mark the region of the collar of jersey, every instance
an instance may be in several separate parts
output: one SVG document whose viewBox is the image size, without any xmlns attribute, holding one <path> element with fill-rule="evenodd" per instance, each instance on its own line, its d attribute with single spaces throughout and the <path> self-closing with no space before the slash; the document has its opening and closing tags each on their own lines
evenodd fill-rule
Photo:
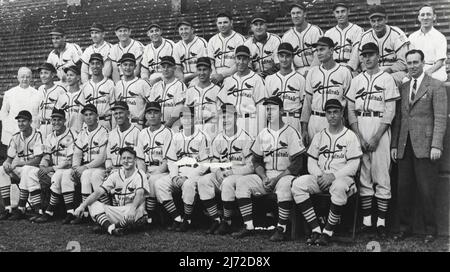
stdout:
<svg viewBox="0 0 450 272">
<path fill-rule="evenodd" d="M 326 134 L 327 134 L 331 137 L 335 137 L 333 138 L 339 137 L 346 133 L 346 131 L 349 129 L 345 127 L 343 127 L 343 129 L 338 134 L 334 134 L 329 131 L 329 128 L 325 128 L 324 130 Z"/>
<path fill-rule="evenodd" d="M 199 133 L 199 129 L 198 128 L 194 128 L 194 131 L 192 135 L 188 136 L 187 137 L 184 133 L 184 130 L 181 130 L 180 133 L 182 134 L 183 138 L 187 139 L 191 139 L 195 138 L 198 134 Z"/>
<path fill-rule="evenodd" d="M 230 141 L 235 139 L 239 137 L 242 132 L 242 129 L 241 128 L 237 128 L 237 130 L 235 134 L 236 135 L 234 135 L 230 137 L 227 136 L 224 129 L 224 131 L 223 131 L 222 135 L 226 140 Z"/>
<path fill-rule="evenodd" d="M 293 69 L 292 72 L 286 75 L 282 75 L 280 71 L 277 72 L 277 73 L 279 77 L 284 79 L 289 77 L 296 73 L 296 70 Z"/>
<path fill-rule="evenodd" d="M 34 135 L 36 132 L 37 131 L 33 128 L 32 127 L 32 131 L 30 135 L 31 136 L 29 136 L 25 139 L 23 135 L 23 132 L 20 132 L 20 136 L 23 141 L 25 142 L 26 139 L 31 139 Z"/>
<path fill-rule="evenodd" d="M 153 135 L 158 133 L 164 129 L 166 127 L 162 124 L 160 128 L 154 131 L 151 131 L 149 127 L 147 128 L 145 129 L 147 129 L 149 133 Z"/>
<path fill-rule="evenodd" d="M 286 122 L 283 127 L 282 126 L 279 130 L 275 130 L 268 127 L 266 129 L 271 133 L 276 134 L 274 133 L 278 134 L 284 130 L 289 126 Z"/>
</svg>

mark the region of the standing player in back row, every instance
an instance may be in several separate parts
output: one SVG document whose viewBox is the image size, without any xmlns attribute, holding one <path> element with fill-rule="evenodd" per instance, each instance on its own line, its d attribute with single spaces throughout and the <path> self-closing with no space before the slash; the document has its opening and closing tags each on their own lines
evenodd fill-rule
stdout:
<svg viewBox="0 0 450 272">
<path fill-rule="evenodd" d="M 278 53 L 278 57 L 280 64 L 280 71 L 273 75 L 271 75 L 266 78 L 266 93 L 270 96 L 277 96 L 282 99 L 284 112 L 282 112 L 283 122 L 284 122 L 290 125 L 300 132 L 301 131 L 300 116 L 305 93 L 305 89 L 306 83 L 304 77 L 292 69 L 292 65 L 294 56 L 294 51 L 292 45 L 288 43 L 282 43 L 277 49 Z"/>
<path fill-rule="evenodd" d="M 261 15 L 255 15 L 251 22 L 251 31 L 253 32 L 253 36 L 247 39 L 244 44 L 246 46 L 250 49 L 251 57 L 251 64 L 252 70 L 258 73 L 262 78 L 266 78 L 266 76 L 271 75 L 275 73 L 279 70 L 279 62 L 277 56 L 277 49 L 281 42 L 280 37 L 275 34 L 267 32 L 267 28 L 266 19 Z"/>
<path fill-rule="evenodd" d="M 236 72 L 235 61 L 235 49 L 239 46 L 244 44 L 245 40 L 244 36 L 238 33 L 233 30 L 233 20 L 230 14 L 222 12 L 216 15 L 216 23 L 219 33 L 215 34 L 208 42 L 208 57 L 212 59 L 213 63 L 213 69 L 211 77 L 212 82 L 216 84 L 223 81 L 223 79 L 234 74 Z"/>
<path fill-rule="evenodd" d="M 379 66 L 379 49 L 377 45 L 373 43 L 367 43 L 362 48 L 361 54 L 364 64 L 367 68 L 366 72 L 360 74 L 352 80 L 350 89 L 345 95 L 349 102 L 348 109 L 348 117 L 352 130 L 359 136 L 363 153 L 360 180 L 360 190 L 359 190 L 362 207 L 363 221 L 363 232 L 370 232 L 373 230 L 372 225 L 372 205 L 373 197 L 375 196 L 378 209 L 377 231 L 381 238 L 385 238 L 385 219 L 389 201 L 391 197 L 391 189 L 389 172 L 390 166 L 390 143 L 391 139 L 390 126 L 395 115 L 396 101 L 400 99 L 400 95 L 392 76 L 384 71 Z"/>
<path fill-rule="evenodd" d="M 332 39 L 335 45 L 334 52 L 334 60 L 338 63 L 347 64 L 351 57 L 353 50 L 358 50 L 358 46 L 361 36 L 364 31 L 362 28 L 355 24 L 349 22 L 349 16 L 350 10 L 347 3 L 341 2 L 336 2 L 333 7 L 333 14 L 337 21 L 337 25 L 330 29 L 325 32 L 324 36 L 328 37 Z"/>
<path fill-rule="evenodd" d="M 328 123 L 325 117 L 325 105 L 328 99 L 336 99 L 340 101 L 345 109 L 346 102 L 344 95 L 349 88 L 352 77 L 350 70 L 344 66 L 335 62 L 333 56 L 334 43 L 329 37 L 321 37 L 317 43 L 313 45 L 316 49 L 321 65 L 312 68 L 306 78 L 306 91 L 305 100 L 303 105 L 301 118 L 302 128 L 302 135 L 305 145 L 309 145 L 310 140 L 312 140 L 315 134 L 328 127 Z"/>
<path fill-rule="evenodd" d="M 306 7 L 302 4 L 293 4 L 290 13 L 294 26 L 282 36 L 282 42 L 289 42 L 294 48 L 294 66 L 295 70 L 305 77 L 312 66 L 316 66 L 320 64 L 315 53 L 314 53 L 312 45 L 318 41 L 318 40 L 323 34 L 322 30 L 318 26 L 309 24 L 306 20 Z"/>
</svg>

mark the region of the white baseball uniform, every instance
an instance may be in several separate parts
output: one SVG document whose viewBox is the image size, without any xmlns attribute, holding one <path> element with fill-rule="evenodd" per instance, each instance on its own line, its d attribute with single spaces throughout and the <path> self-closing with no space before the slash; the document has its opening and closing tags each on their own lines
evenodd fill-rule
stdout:
<svg viewBox="0 0 450 272">
<path fill-rule="evenodd" d="M 122 77 L 123 73 L 120 67 L 120 63 L 119 62 L 123 55 L 123 54 L 128 53 L 132 53 L 135 57 L 136 61 L 140 61 L 141 56 L 142 57 L 144 46 L 142 43 L 136 40 L 132 39 L 129 40 L 131 40 L 129 44 L 129 45 L 124 48 L 119 43 L 112 45 L 111 49 L 110 50 L 108 58 L 114 63 L 117 65 L 120 78 Z"/>
<path fill-rule="evenodd" d="M 70 43 L 66 42 L 66 45 L 63 51 L 58 53 L 53 49 L 48 56 L 47 62 L 52 64 L 56 69 L 58 78 L 64 82 L 65 82 L 65 75 L 64 68 L 74 65 L 81 59 L 82 54 L 82 50 L 80 46 L 74 43 Z"/>
<path fill-rule="evenodd" d="M 148 70 L 150 74 L 150 80 L 162 77 L 161 69 L 161 65 L 159 63 L 161 57 L 168 56 L 173 56 L 175 44 L 172 40 L 162 38 L 162 42 L 159 47 L 155 48 L 153 42 L 145 46 L 141 63 L 143 68 Z"/>
<path fill-rule="evenodd" d="M 132 124 L 127 130 L 123 131 L 122 132 L 118 126 L 116 128 L 109 132 L 108 136 L 107 153 L 105 165 L 106 168 L 111 167 L 117 169 L 121 167 L 120 157 L 119 152 L 120 149 L 126 147 L 133 147 L 135 150 L 136 148 L 140 131 L 137 127 Z"/>
<path fill-rule="evenodd" d="M 334 52 L 334 60 L 338 63 L 348 63 L 354 50 L 358 51 L 358 47 L 361 37 L 361 36 L 364 31 L 361 27 L 353 23 L 349 23 L 347 27 L 342 30 L 338 25 L 330 29 L 325 32 L 324 36 L 328 37 L 332 39 L 335 45 Z"/>
<path fill-rule="evenodd" d="M 187 45 L 183 40 L 178 41 L 175 45 L 173 53 L 173 57 L 177 65 L 183 66 L 183 73 L 186 75 L 190 75 L 196 73 L 197 69 L 196 68 L 197 59 L 201 57 L 207 57 L 207 44 L 206 40 L 200 37 L 195 36 L 193 40 Z"/>
<path fill-rule="evenodd" d="M 213 60 L 214 65 L 216 69 L 217 73 L 221 74 L 225 71 L 227 71 L 234 66 L 235 62 L 235 49 L 239 46 L 244 44 L 245 40 L 244 36 L 232 30 L 229 36 L 225 37 L 220 33 L 218 33 L 211 37 L 208 42 L 208 57 Z"/>
<path fill-rule="evenodd" d="M 88 74 L 92 76 L 92 72 L 89 66 L 89 61 L 92 54 L 97 53 L 101 54 L 103 58 L 103 61 L 106 62 L 109 57 L 110 49 L 111 51 L 112 46 L 113 45 L 108 42 L 104 41 L 101 46 L 96 46 L 96 44 L 93 44 L 86 48 L 83 53 L 81 57 L 83 64 L 87 65 L 88 69 Z"/>
<path fill-rule="evenodd" d="M 267 33 L 267 39 L 262 42 L 256 41 L 254 37 L 251 37 L 246 40 L 244 44 L 246 46 L 250 49 L 251 61 L 251 66 L 254 71 L 258 73 L 270 71 L 277 64 L 279 64 L 279 62 L 277 54 L 278 48 L 281 42 L 281 39 L 277 34 Z"/>
<path fill-rule="evenodd" d="M 114 82 L 108 78 L 104 78 L 104 79 L 96 83 L 91 79 L 83 85 L 81 90 L 82 94 L 79 100 L 83 105 L 92 104 L 96 106 L 98 113 L 99 119 L 99 123 L 109 130 L 111 130 L 111 116 L 110 107 L 113 102 L 114 89 L 115 87 Z"/>
<path fill-rule="evenodd" d="M 39 121 L 40 125 L 39 129 L 45 139 L 52 132 L 51 117 L 51 113 L 54 108 L 58 103 L 58 99 L 62 98 L 65 94 L 67 92 L 65 88 L 59 85 L 55 85 L 49 89 L 45 89 L 45 85 L 41 85 L 38 89 L 39 94 L 41 97 L 41 102 L 39 108 Z"/>
<path fill-rule="evenodd" d="M 64 110 L 66 115 L 66 127 L 72 129 L 76 136 L 81 130 L 83 125 L 83 117 L 81 113 L 81 110 L 83 106 L 82 101 L 83 102 L 81 89 L 76 92 L 70 92 L 68 91 L 63 95 L 59 97 L 56 105 L 54 106 Z"/>
</svg>

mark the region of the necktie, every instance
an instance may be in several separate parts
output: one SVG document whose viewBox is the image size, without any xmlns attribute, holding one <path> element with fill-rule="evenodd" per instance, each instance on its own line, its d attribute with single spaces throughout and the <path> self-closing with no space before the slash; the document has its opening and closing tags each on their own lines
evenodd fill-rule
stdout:
<svg viewBox="0 0 450 272">
<path fill-rule="evenodd" d="M 414 79 L 414 83 L 412 87 L 411 96 L 411 104 L 414 101 L 416 93 L 417 87 L 417 79 Z"/>
</svg>

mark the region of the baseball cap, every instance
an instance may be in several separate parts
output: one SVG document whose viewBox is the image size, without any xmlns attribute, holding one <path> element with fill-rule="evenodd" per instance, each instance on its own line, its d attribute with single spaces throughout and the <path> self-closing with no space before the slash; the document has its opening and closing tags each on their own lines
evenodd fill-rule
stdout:
<svg viewBox="0 0 450 272">
<path fill-rule="evenodd" d="M 136 152 L 133 147 L 129 146 L 126 146 L 119 149 L 119 156 L 121 156 L 124 152 L 128 152 L 132 154 L 136 157 L 137 153 L 136 155 Z"/>
<path fill-rule="evenodd" d="M 338 2 L 334 3 L 332 10 L 334 11 L 337 7 L 343 7 L 347 9 L 348 9 L 348 4 L 344 2 Z"/>
<path fill-rule="evenodd" d="M 42 70 L 44 70 L 42 69 L 47 70 L 53 73 L 57 73 L 57 72 L 54 66 L 50 63 L 44 62 L 46 63 L 41 64 L 38 69 L 38 71 Z"/>
<path fill-rule="evenodd" d="M 216 16 L 216 18 L 223 17 L 225 17 L 229 19 L 229 20 L 233 20 L 232 16 L 228 13 L 226 12 L 219 12 Z"/>
<path fill-rule="evenodd" d="M 341 109 L 343 108 L 342 104 L 338 101 L 340 100 L 334 99 L 330 99 L 326 101 L 324 109 L 325 109 L 325 111 L 331 108 L 336 108 Z"/>
<path fill-rule="evenodd" d="M 266 20 L 264 15 L 262 14 L 255 14 L 252 19 L 251 22 L 251 24 L 253 24 L 257 22 L 261 22 L 266 23 Z"/>
<path fill-rule="evenodd" d="M 130 29 L 130 28 L 129 24 L 125 21 L 121 21 L 116 25 L 115 30 L 116 31 L 121 28 L 125 28 Z"/>
<path fill-rule="evenodd" d="M 285 53 L 293 55 L 292 54 L 294 53 L 294 49 L 292 45 L 290 44 L 292 43 L 288 43 L 284 42 L 286 43 L 281 43 L 278 48 L 277 52 L 279 53 L 277 54 L 281 53 Z"/>
<path fill-rule="evenodd" d="M 136 63 L 136 59 L 134 55 L 135 54 L 129 53 L 125 53 L 125 55 L 124 53 L 119 61 L 119 63 L 122 63 L 126 61 L 130 61 Z"/>
<path fill-rule="evenodd" d="M 117 109 L 129 110 L 129 106 L 128 105 L 126 102 L 127 101 L 116 101 L 112 107 L 111 108 L 112 112 L 113 111 Z"/>
<path fill-rule="evenodd" d="M 50 35 L 65 36 L 65 31 L 60 27 L 54 27 L 50 33 L 49 33 Z"/>
<path fill-rule="evenodd" d="M 379 53 L 379 47 L 374 43 L 367 43 L 363 45 L 360 51 L 360 55 L 362 55 L 366 53 Z"/>
<path fill-rule="evenodd" d="M 103 24 L 95 22 L 94 22 L 90 28 L 89 30 L 91 31 L 95 31 L 104 32 L 105 30 L 104 26 L 103 25 Z"/>
<path fill-rule="evenodd" d="M 91 55 L 89 61 L 90 63 L 93 60 L 97 60 L 102 62 L 103 63 L 104 61 L 102 55 L 99 53 L 94 53 L 92 54 Z"/>
<path fill-rule="evenodd" d="M 384 7 L 379 5 L 372 5 L 369 10 L 369 19 L 376 16 L 386 17 L 386 12 Z"/>
<path fill-rule="evenodd" d="M 150 101 L 152 102 L 147 103 L 145 108 L 145 112 L 148 112 L 150 110 L 154 110 L 161 111 L 161 107 L 160 103 L 159 103 L 155 101 Z"/>
<path fill-rule="evenodd" d="M 279 96 L 274 96 L 267 98 L 263 103 L 263 105 L 278 105 L 281 109 L 283 106 L 283 102 Z"/>
<path fill-rule="evenodd" d="M 70 66 L 64 69 L 64 72 L 67 73 L 69 71 L 71 71 L 78 75 L 80 75 L 80 68 L 78 66 L 74 65 Z"/>
<path fill-rule="evenodd" d="M 250 57 L 250 51 L 248 47 L 244 45 L 241 45 L 237 47 L 235 51 L 235 55 L 236 57 L 239 56 L 245 56 Z"/>
<path fill-rule="evenodd" d="M 306 6 L 302 3 L 295 3 L 291 5 L 290 10 L 291 10 L 295 7 L 297 7 L 303 10 L 304 11 L 306 11 Z"/>
<path fill-rule="evenodd" d="M 230 112 L 234 113 L 238 111 L 237 110 L 234 104 L 229 103 L 225 103 L 221 105 L 221 112 L 223 113 Z"/>
<path fill-rule="evenodd" d="M 65 113 L 63 109 L 53 108 L 51 115 L 51 118 L 56 117 L 60 117 L 64 119 L 65 119 Z"/>
<path fill-rule="evenodd" d="M 30 112 L 26 110 L 23 110 L 18 113 L 18 114 L 15 118 L 16 120 L 21 119 L 25 119 L 30 121 L 32 120 L 32 116 Z"/>
<path fill-rule="evenodd" d="M 159 24 L 155 23 L 151 23 L 147 28 L 147 31 L 154 27 L 159 28 L 157 29 L 162 29 L 162 28 Z"/>
<path fill-rule="evenodd" d="M 167 64 L 174 66 L 176 64 L 174 58 L 171 56 L 164 56 L 160 58 L 160 65 Z"/>
<path fill-rule="evenodd" d="M 328 37 L 323 36 L 319 38 L 317 42 L 312 45 L 314 48 L 320 45 L 325 46 L 327 46 L 331 48 L 334 48 L 334 43 L 332 39 Z"/>
<path fill-rule="evenodd" d="M 197 59 L 196 67 L 203 66 L 205 66 L 211 68 L 211 61 L 209 57 L 201 57 Z"/>
<path fill-rule="evenodd" d="M 177 23 L 176 28 L 178 29 L 180 26 L 185 25 L 191 27 L 194 25 L 189 21 L 185 19 Z"/>
<path fill-rule="evenodd" d="M 97 114 L 98 114 L 98 112 L 96 106 L 93 104 L 86 104 L 81 111 L 82 115 L 83 114 L 87 111 L 91 111 Z"/>
</svg>

